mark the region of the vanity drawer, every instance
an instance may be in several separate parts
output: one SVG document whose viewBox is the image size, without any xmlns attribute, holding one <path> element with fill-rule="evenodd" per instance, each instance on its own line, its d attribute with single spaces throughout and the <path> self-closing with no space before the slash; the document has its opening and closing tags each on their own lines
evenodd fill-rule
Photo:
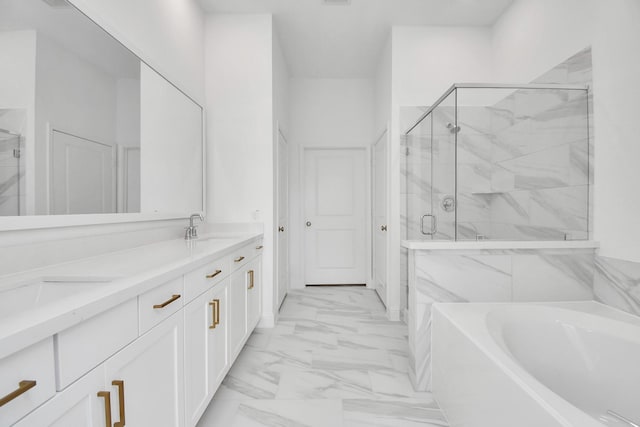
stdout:
<svg viewBox="0 0 640 427">
<path fill-rule="evenodd" d="M 249 244 L 234 252 L 231 257 L 232 271 L 234 271 L 238 269 L 242 266 L 246 264 L 249 260 L 253 258 L 255 254 L 255 247 L 260 245 Z"/>
<path fill-rule="evenodd" d="M 53 338 L 50 337 L 31 346 L 0 360 L 0 397 L 4 404 L 0 409 L 0 425 L 5 426 L 11 425 L 50 398 L 55 395 L 55 371 Z"/>
<path fill-rule="evenodd" d="M 143 294 L 138 297 L 139 323 L 139 333 L 142 335 L 156 325 L 182 308 L 184 300 L 183 296 L 184 288 L 182 275 Z"/>
<path fill-rule="evenodd" d="M 138 306 L 136 297 L 75 326 L 58 333 L 55 337 L 56 342 L 57 370 L 57 389 L 62 390 L 138 337 Z"/>
<path fill-rule="evenodd" d="M 189 273 L 184 276 L 184 303 L 185 305 L 219 282 L 230 274 L 232 261 L 231 257 L 227 256 L 213 261 Z"/>
</svg>

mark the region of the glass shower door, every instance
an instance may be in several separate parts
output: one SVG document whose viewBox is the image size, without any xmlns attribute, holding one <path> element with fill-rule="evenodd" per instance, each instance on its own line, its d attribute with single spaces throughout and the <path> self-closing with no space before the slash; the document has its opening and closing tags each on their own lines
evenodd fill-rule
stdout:
<svg viewBox="0 0 640 427">
<path fill-rule="evenodd" d="M 424 216 L 422 222 L 422 231 L 428 233 L 432 240 L 456 240 L 456 140 L 458 131 L 456 105 L 456 90 L 453 90 L 431 113 L 432 118 L 431 159 L 430 165 L 431 173 L 431 199 L 430 214 Z"/>
</svg>

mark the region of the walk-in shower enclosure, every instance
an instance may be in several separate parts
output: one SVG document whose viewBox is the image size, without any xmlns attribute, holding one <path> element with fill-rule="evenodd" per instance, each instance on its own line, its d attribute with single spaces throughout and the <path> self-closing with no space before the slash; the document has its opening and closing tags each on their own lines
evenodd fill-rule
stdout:
<svg viewBox="0 0 640 427">
<path fill-rule="evenodd" d="M 403 147 L 405 154 L 407 240 L 566 240 L 587 239 L 589 235 L 589 183 L 590 161 L 588 88 L 583 86 L 455 84 L 406 132 Z"/>
</svg>

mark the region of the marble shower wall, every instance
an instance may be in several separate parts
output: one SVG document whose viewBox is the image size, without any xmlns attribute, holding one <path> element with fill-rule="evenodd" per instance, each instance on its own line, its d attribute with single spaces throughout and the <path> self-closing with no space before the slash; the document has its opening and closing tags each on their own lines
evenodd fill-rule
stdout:
<svg viewBox="0 0 640 427">
<path fill-rule="evenodd" d="M 595 260 L 595 268 L 594 287 L 595 299 L 603 303 L 630 313 L 636 315 L 640 316 L 640 263 L 612 258 L 598 256 Z"/>
<path fill-rule="evenodd" d="M 420 218 L 432 209 L 438 218 L 438 233 L 434 238 L 438 240 L 450 240 L 456 237 L 455 212 L 445 212 L 441 205 L 444 198 L 455 194 L 457 184 L 457 239 L 474 240 L 479 236 L 502 240 L 556 240 L 589 238 L 589 219 L 592 210 L 593 168 L 593 138 L 591 114 L 592 93 L 583 91 L 481 89 L 458 89 L 458 108 L 456 113 L 450 96 L 408 136 L 404 137 L 402 149 L 406 162 L 402 170 L 403 194 L 403 222 L 406 226 L 406 238 L 412 240 L 432 239 L 420 233 Z M 591 84 L 591 50 L 585 49 L 537 79 L 533 83 Z M 464 104 L 476 95 L 495 100 L 482 105 Z M 461 129 L 457 134 L 457 154 L 455 150 L 455 133 L 446 125 L 457 122 Z M 408 108 L 401 111 L 401 118 L 416 117 Z"/>
<path fill-rule="evenodd" d="M 435 302 L 530 302 L 580 300 L 593 300 L 594 249 L 553 249 L 515 250 L 427 250 L 409 251 L 409 316 L 408 321 L 410 354 L 409 359 L 410 378 L 417 390 L 429 390 L 431 386 L 431 308 Z"/>
<path fill-rule="evenodd" d="M 492 237 L 500 239 L 545 240 L 571 239 L 587 239 L 589 234 L 588 213 L 590 209 L 589 184 L 593 184 L 593 175 L 589 166 L 593 164 L 593 142 L 590 138 L 591 112 L 592 94 L 581 91 L 536 90 L 517 90 L 492 107 L 492 125 L 496 138 L 493 154 L 494 168 L 492 175 L 491 213 L 493 225 Z M 580 52 L 534 81 L 534 83 L 554 83 L 592 85 L 591 49 Z"/>
</svg>

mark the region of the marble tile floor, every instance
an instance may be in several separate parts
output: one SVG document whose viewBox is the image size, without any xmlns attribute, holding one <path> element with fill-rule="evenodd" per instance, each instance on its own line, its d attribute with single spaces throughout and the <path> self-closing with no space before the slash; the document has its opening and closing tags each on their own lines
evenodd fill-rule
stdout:
<svg viewBox="0 0 640 427">
<path fill-rule="evenodd" d="M 387 322 L 383 306 L 374 291 L 359 287 L 309 287 L 305 289 L 290 292 L 282 307 L 277 325 L 271 329 L 257 329 L 249 339 L 199 423 L 197 427 L 361 427 L 368 426 L 408 427 L 413 426 L 440 427 L 448 425 L 431 394 L 414 391 L 407 374 L 408 362 L 407 326 L 402 322 Z"/>
</svg>

